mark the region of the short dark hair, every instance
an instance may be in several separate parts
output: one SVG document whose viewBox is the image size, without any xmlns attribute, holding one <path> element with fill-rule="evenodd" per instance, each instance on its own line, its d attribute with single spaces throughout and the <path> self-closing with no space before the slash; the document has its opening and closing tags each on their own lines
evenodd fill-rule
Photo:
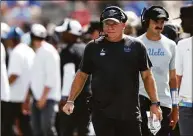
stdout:
<svg viewBox="0 0 193 136">
<path fill-rule="evenodd" d="M 176 26 L 172 24 L 166 24 L 164 27 L 163 32 L 162 30 L 162 34 L 166 36 L 168 38 L 176 42 L 177 42 L 178 38 L 179 38 L 178 35 L 178 30 L 177 26 Z"/>
<path fill-rule="evenodd" d="M 100 22 L 98 21 L 93 21 L 89 23 L 91 24 L 90 25 L 86 33 L 86 34 L 90 34 L 94 32 L 96 30 L 100 31 Z"/>
<path fill-rule="evenodd" d="M 45 40 L 45 38 L 41 38 L 36 36 L 32 33 L 30 33 L 31 38 L 32 40 L 36 40 L 40 41 Z"/>
</svg>

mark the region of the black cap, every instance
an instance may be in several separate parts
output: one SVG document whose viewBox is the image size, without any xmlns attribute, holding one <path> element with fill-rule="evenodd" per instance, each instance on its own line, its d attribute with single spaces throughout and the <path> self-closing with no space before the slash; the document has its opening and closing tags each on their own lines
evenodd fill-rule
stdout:
<svg viewBox="0 0 193 136">
<path fill-rule="evenodd" d="M 105 8 L 102 13 L 100 17 L 100 23 L 106 20 L 113 20 L 119 23 L 120 22 L 121 22 L 125 23 L 127 20 L 128 19 L 127 16 L 124 11 L 120 8 L 116 6 L 110 6 L 106 8 Z"/>
<path fill-rule="evenodd" d="M 150 9 L 148 14 L 150 19 L 157 20 L 162 18 L 167 21 L 168 21 L 169 16 L 168 15 L 168 14 L 164 9 L 160 8 L 156 7 L 158 8 L 152 8 L 151 11 Z"/>
<path fill-rule="evenodd" d="M 101 21 L 112 20 L 116 22 L 119 23 L 122 21 L 121 17 L 123 16 L 121 12 L 115 9 L 108 9 L 110 10 L 106 10 L 102 15 L 103 20 Z"/>
</svg>

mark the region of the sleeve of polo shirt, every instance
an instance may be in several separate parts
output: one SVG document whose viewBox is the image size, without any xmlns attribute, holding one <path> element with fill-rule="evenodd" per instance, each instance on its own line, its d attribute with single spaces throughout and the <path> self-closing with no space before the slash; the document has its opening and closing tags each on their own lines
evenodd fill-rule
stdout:
<svg viewBox="0 0 193 136">
<path fill-rule="evenodd" d="M 50 54 L 52 53 L 48 54 L 46 57 L 48 58 L 46 58 L 45 67 L 45 75 L 46 73 L 45 86 L 46 86 L 51 88 L 55 86 L 57 81 L 60 81 L 56 78 L 60 78 L 60 75 L 58 73 L 60 70 L 60 59 L 58 55 L 56 54 Z"/>
<path fill-rule="evenodd" d="M 176 74 L 181 76 L 183 73 L 183 56 L 182 52 L 183 50 L 181 48 L 181 41 L 179 41 L 177 46 L 176 53 Z"/>
<path fill-rule="evenodd" d="M 22 56 L 17 52 L 12 52 L 9 59 L 8 76 L 9 75 L 10 76 L 11 75 L 15 75 L 20 76 L 22 72 L 23 60 Z"/>
<path fill-rule="evenodd" d="M 175 62 L 176 56 L 176 46 L 175 42 L 173 42 L 172 51 L 172 57 L 170 61 L 169 68 L 171 70 L 177 69 L 176 68 Z"/>
<path fill-rule="evenodd" d="M 150 69 L 152 66 L 152 64 L 149 58 L 146 48 L 143 44 L 144 43 L 139 42 L 140 46 L 139 62 L 139 69 L 140 71 L 144 71 Z"/>
<path fill-rule="evenodd" d="M 82 60 L 80 64 L 80 70 L 85 73 L 90 74 L 92 73 L 92 68 L 91 53 L 91 44 L 89 44 L 85 47 L 84 54 Z"/>
</svg>

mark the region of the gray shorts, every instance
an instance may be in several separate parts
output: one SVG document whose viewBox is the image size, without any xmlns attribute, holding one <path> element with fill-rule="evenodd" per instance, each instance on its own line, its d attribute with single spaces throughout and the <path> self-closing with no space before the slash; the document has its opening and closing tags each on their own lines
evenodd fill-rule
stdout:
<svg viewBox="0 0 193 136">
<path fill-rule="evenodd" d="M 193 126 L 192 128 L 193 124 L 193 108 L 185 107 L 180 106 L 179 113 L 179 122 L 180 132 L 181 136 L 193 136 Z"/>
</svg>

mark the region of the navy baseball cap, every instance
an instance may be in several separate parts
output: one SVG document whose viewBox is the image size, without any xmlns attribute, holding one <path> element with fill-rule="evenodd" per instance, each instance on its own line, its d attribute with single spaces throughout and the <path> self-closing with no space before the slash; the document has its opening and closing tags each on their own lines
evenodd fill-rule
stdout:
<svg viewBox="0 0 193 136">
<path fill-rule="evenodd" d="M 10 31 L 8 32 L 5 38 L 6 39 L 20 38 L 19 39 L 23 36 L 24 32 L 20 29 L 22 28 L 16 27 L 11 27 Z"/>
<path fill-rule="evenodd" d="M 114 9 L 112 9 L 105 11 L 103 14 L 103 21 L 102 19 L 103 22 L 107 20 L 112 20 L 118 23 L 122 22 L 121 21 L 121 16 L 122 16 L 119 11 Z"/>
</svg>

